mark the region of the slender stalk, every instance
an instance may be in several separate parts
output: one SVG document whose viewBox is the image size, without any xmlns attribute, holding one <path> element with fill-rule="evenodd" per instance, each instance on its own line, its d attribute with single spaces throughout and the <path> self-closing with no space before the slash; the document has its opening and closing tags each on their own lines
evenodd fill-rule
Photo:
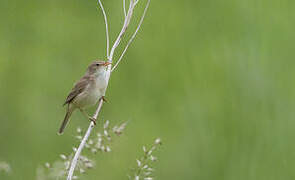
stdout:
<svg viewBox="0 0 295 180">
<path fill-rule="evenodd" d="M 67 178 L 67 180 L 72 180 L 72 177 L 77 163 L 80 155 L 87 141 L 88 137 L 89 137 L 94 126 L 94 124 L 95 123 L 91 122 L 86 133 L 81 142 L 78 149 L 77 150 L 73 159 L 71 163 L 71 168 L 70 166 L 69 172 Z"/>
<path fill-rule="evenodd" d="M 131 19 L 133 12 L 134 6 L 135 8 L 134 0 L 130 0 L 130 3 L 128 11 L 126 16 L 124 22 L 123 26 L 118 36 L 113 45 L 110 53 L 109 59 L 112 63 L 112 58 L 114 54 L 115 49 L 117 48 L 120 43 L 121 40 L 126 31 Z"/>
<path fill-rule="evenodd" d="M 107 56 L 108 62 L 112 63 L 112 61 L 115 50 L 118 46 L 119 45 L 122 38 L 125 33 L 128 26 L 130 22 L 133 12 L 135 6 L 138 2 L 138 0 L 130 0 L 130 3 L 128 11 L 126 17 L 125 15 L 124 23 L 120 32 L 116 40 L 113 45 L 109 55 L 109 39 L 108 26 L 107 17 L 102 4 L 100 0 L 98 0 L 98 3 L 103 13 L 106 26 L 106 30 L 107 52 Z M 70 166 L 69 172 L 67 178 L 67 180 L 72 180 L 75 168 L 79 159 L 79 157 L 92 131 L 95 123 L 91 122 L 75 154 Z M 137 28 L 135 32 L 129 41 L 126 48 L 125 48 L 123 53 L 120 58 L 120 60 L 126 51 L 129 45 L 135 37 L 135 36 L 141 25 L 146 12 L 147 8 L 149 4 L 150 0 L 148 0 L 148 2 L 144 11 L 144 13 Z M 103 99 L 100 99 L 98 106 L 93 116 L 94 119 L 97 119 L 102 107 L 103 103 Z M 112 70 L 115 70 L 114 69 L 110 63 L 107 68 L 106 76 L 107 84 L 108 84 Z M 125 0 L 124 2 L 124 10 L 125 8 Z M 116 66 L 119 65 L 117 61 Z"/>
<path fill-rule="evenodd" d="M 122 59 L 122 58 L 127 50 L 129 46 L 134 39 L 136 35 L 139 30 L 144 19 L 145 15 L 150 3 L 150 0 L 148 0 L 144 10 L 143 14 L 137 27 L 135 31 L 132 36 L 128 42 L 121 55 L 114 66 L 111 71 L 113 71 L 118 65 Z"/>
<path fill-rule="evenodd" d="M 97 4 L 99 4 L 103 14 L 106 28 L 106 41 L 107 45 L 106 50 L 107 48 L 106 52 L 107 50 L 107 58 L 109 58 L 109 37 L 108 24 L 107 17 L 104 9 L 102 4 L 100 0 L 98 0 Z"/>
<path fill-rule="evenodd" d="M 95 126 L 93 122 L 91 121 L 86 133 L 83 138 L 77 150 L 71 163 L 71 164 L 67 178 L 67 180 L 71 180 L 76 166 L 80 155 L 89 137 L 94 126 Z M 103 99 L 100 99 L 97 110 L 93 116 L 94 119 L 97 119 L 100 111 L 103 104 Z"/>
</svg>

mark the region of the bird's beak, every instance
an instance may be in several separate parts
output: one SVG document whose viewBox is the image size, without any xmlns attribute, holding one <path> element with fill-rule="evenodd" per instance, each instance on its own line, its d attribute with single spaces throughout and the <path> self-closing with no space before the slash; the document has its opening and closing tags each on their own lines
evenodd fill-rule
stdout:
<svg viewBox="0 0 295 180">
<path fill-rule="evenodd" d="M 107 66 L 112 63 L 109 62 L 106 62 L 102 65 Z"/>
</svg>

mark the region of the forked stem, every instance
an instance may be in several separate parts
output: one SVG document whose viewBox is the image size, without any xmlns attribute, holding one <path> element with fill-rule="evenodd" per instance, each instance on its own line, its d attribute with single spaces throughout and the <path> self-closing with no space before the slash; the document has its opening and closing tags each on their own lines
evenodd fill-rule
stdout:
<svg viewBox="0 0 295 180">
<path fill-rule="evenodd" d="M 112 63 L 112 61 L 115 50 L 118 46 L 129 25 L 131 18 L 132 17 L 134 8 L 138 2 L 138 0 L 130 0 L 129 8 L 126 15 L 125 4 L 125 0 L 123 2 L 124 14 L 125 18 L 124 19 L 124 23 L 120 32 L 116 40 L 113 45 L 111 50 L 109 54 L 109 37 L 108 26 L 107 17 L 103 6 L 100 0 L 98 0 L 98 3 L 103 13 L 106 29 L 107 52 L 107 56 L 108 62 Z M 81 153 L 89 137 L 94 126 L 94 122 L 91 121 L 89 126 L 75 154 L 70 166 L 69 172 L 67 178 L 67 180 L 72 180 L 72 179 L 74 172 L 76 166 Z M 108 65 L 107 70 L 106 76 L 107 84 L 108 84 L 110 77 L 111 73 L 118 65 L 126 51 L 128 47 L 135 37 L 141 25 L 150 2 L 150 0 L 148 0 L 148 1 L 143 14 L 141 18 L 140 22 L 136 30 L 129 41 L 118 61 L 113 69 L 111 64 Z M 103 99 L 100 99 L 96 111 L 93 116 L 94 119 L 98 119 L 98 116 L 101 110 L 103 103 Z"/>
</svg>

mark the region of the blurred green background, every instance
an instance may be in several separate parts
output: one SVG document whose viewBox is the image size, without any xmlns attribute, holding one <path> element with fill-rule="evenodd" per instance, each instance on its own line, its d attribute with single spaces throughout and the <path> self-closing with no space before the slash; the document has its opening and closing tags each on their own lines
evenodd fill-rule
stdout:
<svg viewBox="0 0 295 180">
<path fill-rule="evenodd" d="M 112 75 L 107 94 L 109 102 L 103 108 L 101 119 L 110 121 L 114 124 L 130 120 L 122 138 L 115 142 L 112 153 L 95 156 L 97 167 L 84 175 L 82 179 L 126 179 L 130 168 L 135 166 L 135 159 L 141 156 L 143 145 L 151 144 L 156 137 L 162 137 L 163 145 L 156 155 L 160 158 L 156 165 L 156 179 L 163 180 L 177 179 L 194 180 L 260 180 L 295 179 L 295 121 L 295 86 L 294 82 L 295 70 L 294 32 L 295 26 L 295 0 L 249 0 L 245 1 L 227 0 L 223 1 L 201 0 L 167 1 L 152 0 L 142 28 L 118 68 Z M 66 111 L 62 105 L 74 82 L 83 75 L 87 66 L 93 59 L 105 57 L 105 29 L 102 14 L 96 10 L 96 2 L 92 0 L 82 1 L 78 0 L 66 1 L 55 0 L 47 1 L 30 0 L 26 1 L 1 0 L 0 7 L 0 161 L 6 161 L 11 165 L 12 171 L 9 175 L 0 174 L 0 179 L 11 179 L 22 180 L 35 179 L 37 167 L 47 162 L 54 162 L 61 153 L 66 154 L 70 152 L 72 147 L 79 145 L 74 137 L 77 125 L 86 130 L 88 123 L 81 113 L 75 112 L 63 136 L 55 135 Z M 113 42 L 120 29 L 123 20 L 122 1 L 118 0 L 103 1 L 109 20 L 111 42 Z M 133 31 L 143 9 L 145 1 L 140 0 L 136 10 L 137 15 L 134 19 L 123 44 Z M 122 46 L 116 52 L 116 58 L 122 50 Z"/>
</svg>

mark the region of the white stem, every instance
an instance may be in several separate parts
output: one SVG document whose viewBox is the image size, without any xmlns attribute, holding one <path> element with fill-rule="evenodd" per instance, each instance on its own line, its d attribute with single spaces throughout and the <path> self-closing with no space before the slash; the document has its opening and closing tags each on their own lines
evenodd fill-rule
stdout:
<svg viewBox="0 0 295 180">
<path fill-rule="evenodd" d="M 130 3 L 128 11 L 126 16 L 124 22 L 123 26 L 117 38 L 112 47 L 110 54 L 109 53 L 109 37 L 108 30 L 107 17 L 102 4 L 100 0 L 98 0 L 98 2 L 101 8 L 103 13 L 106 26 L 107 46 L 107 54 L 108 62 L 112 63 L 112 61 L 115 49 L 117 48 L 120 42 L 122 37 L 126 31 L 131 19 L 135 5 L 137 4 L 138 0 L 130 0 Z M 85 135 L 84 136 L 77 150 L 71 163 L 71 164 L 67 178 L 67 180 L 72 180 L 75 168 L 79 159 L 79 157 L 88 139 L 94 126 L 94 122 L 90 122 L 90 124 Z M 94 119 L 97 119 L 102 107 L 103 103 L 103 99 L 100 99 L 96 111 L 93 116 Z M 131 42 L 134 38 L 140 26 L 141 25 L 145 14 L 150 0 L 148 0 L 148 2 L 146 8 L 145 8 L 143 16 L 140 21 L 139 25 L 136 30 L 132 37 L 132 39 L 128 44 L 132 43 Z M 110 78 L 112 67 L 110 63 L 107 68 L 106 78 L 107 79 L 107 86 Z M 125 52 L 127 48 L 125 48 L 124 52 L 125 54 Z"/>
<path fill-rule="evenodd" d="M 150 3 L 150 0 L 148 0 L 145 8 L 139 23 L 134 33 L 128 42 L 126 46 L 118 60 L 114 66 L 111 71 L 113 71 L 118 65 L 122 59 L 122 58 L 127 50 L 129 46 L 134 39 L 136 35 L 139 30 L 144 19 L 145 15 Z"/>
<path fill-rule="evenodd" d="M 116 40 L 113 45 L 110 53 L 109 59 L 112 63 L 112 60 L 114 53 L 115 50 L 118 46 L 121 40 L 123 35 L 124 35 L 129 24 L 132 16 L 134 7 L 135 7 L 134 0 L 130 0 L 130 3 L 126 18 L 125 18 L 123 26 Z"/>
<path fill-rule="evenodd" d="M 84 147 L 88 138 L 91 133 L 92 130 L 94 126 L 94 124 L 95 123 L 91 122 L 86 133 L 81 142 L 78 149 L 77 150 L 71 164 L 67 178 L 67 180 L 72 180 L 73 172 L 74 174 L 75 167 L 77 163 L 82 150 L 83 150 Z"/>
<path fill-rule="evenodd" d="M 100 5 L 104 18 L 106 29 L 106 34 L 107 48 L 106 46 L 107 50 L 107 59 L 109 56 L 109 39 L 108 24 L 107 17 L 104 9 L 102 4 L 100 0 L 98 0 L 98 4 Z"/>
<path fill-rule="evenodd" d="M 71 164 L 67 178 L 67 180 L 72 180 L 72 177 L 76 166 L 80 155 L 89 137 L 94 126 L 94 123 L 91 121 L 87 131 L 82 140 L 77 150 L 71 163 Z M 94 119 L 97 119 L 99 113 L 101 109 L 103 103 L 103 99 L 100 99 L 97 110 L 93 116 Z"/>
</svg>

